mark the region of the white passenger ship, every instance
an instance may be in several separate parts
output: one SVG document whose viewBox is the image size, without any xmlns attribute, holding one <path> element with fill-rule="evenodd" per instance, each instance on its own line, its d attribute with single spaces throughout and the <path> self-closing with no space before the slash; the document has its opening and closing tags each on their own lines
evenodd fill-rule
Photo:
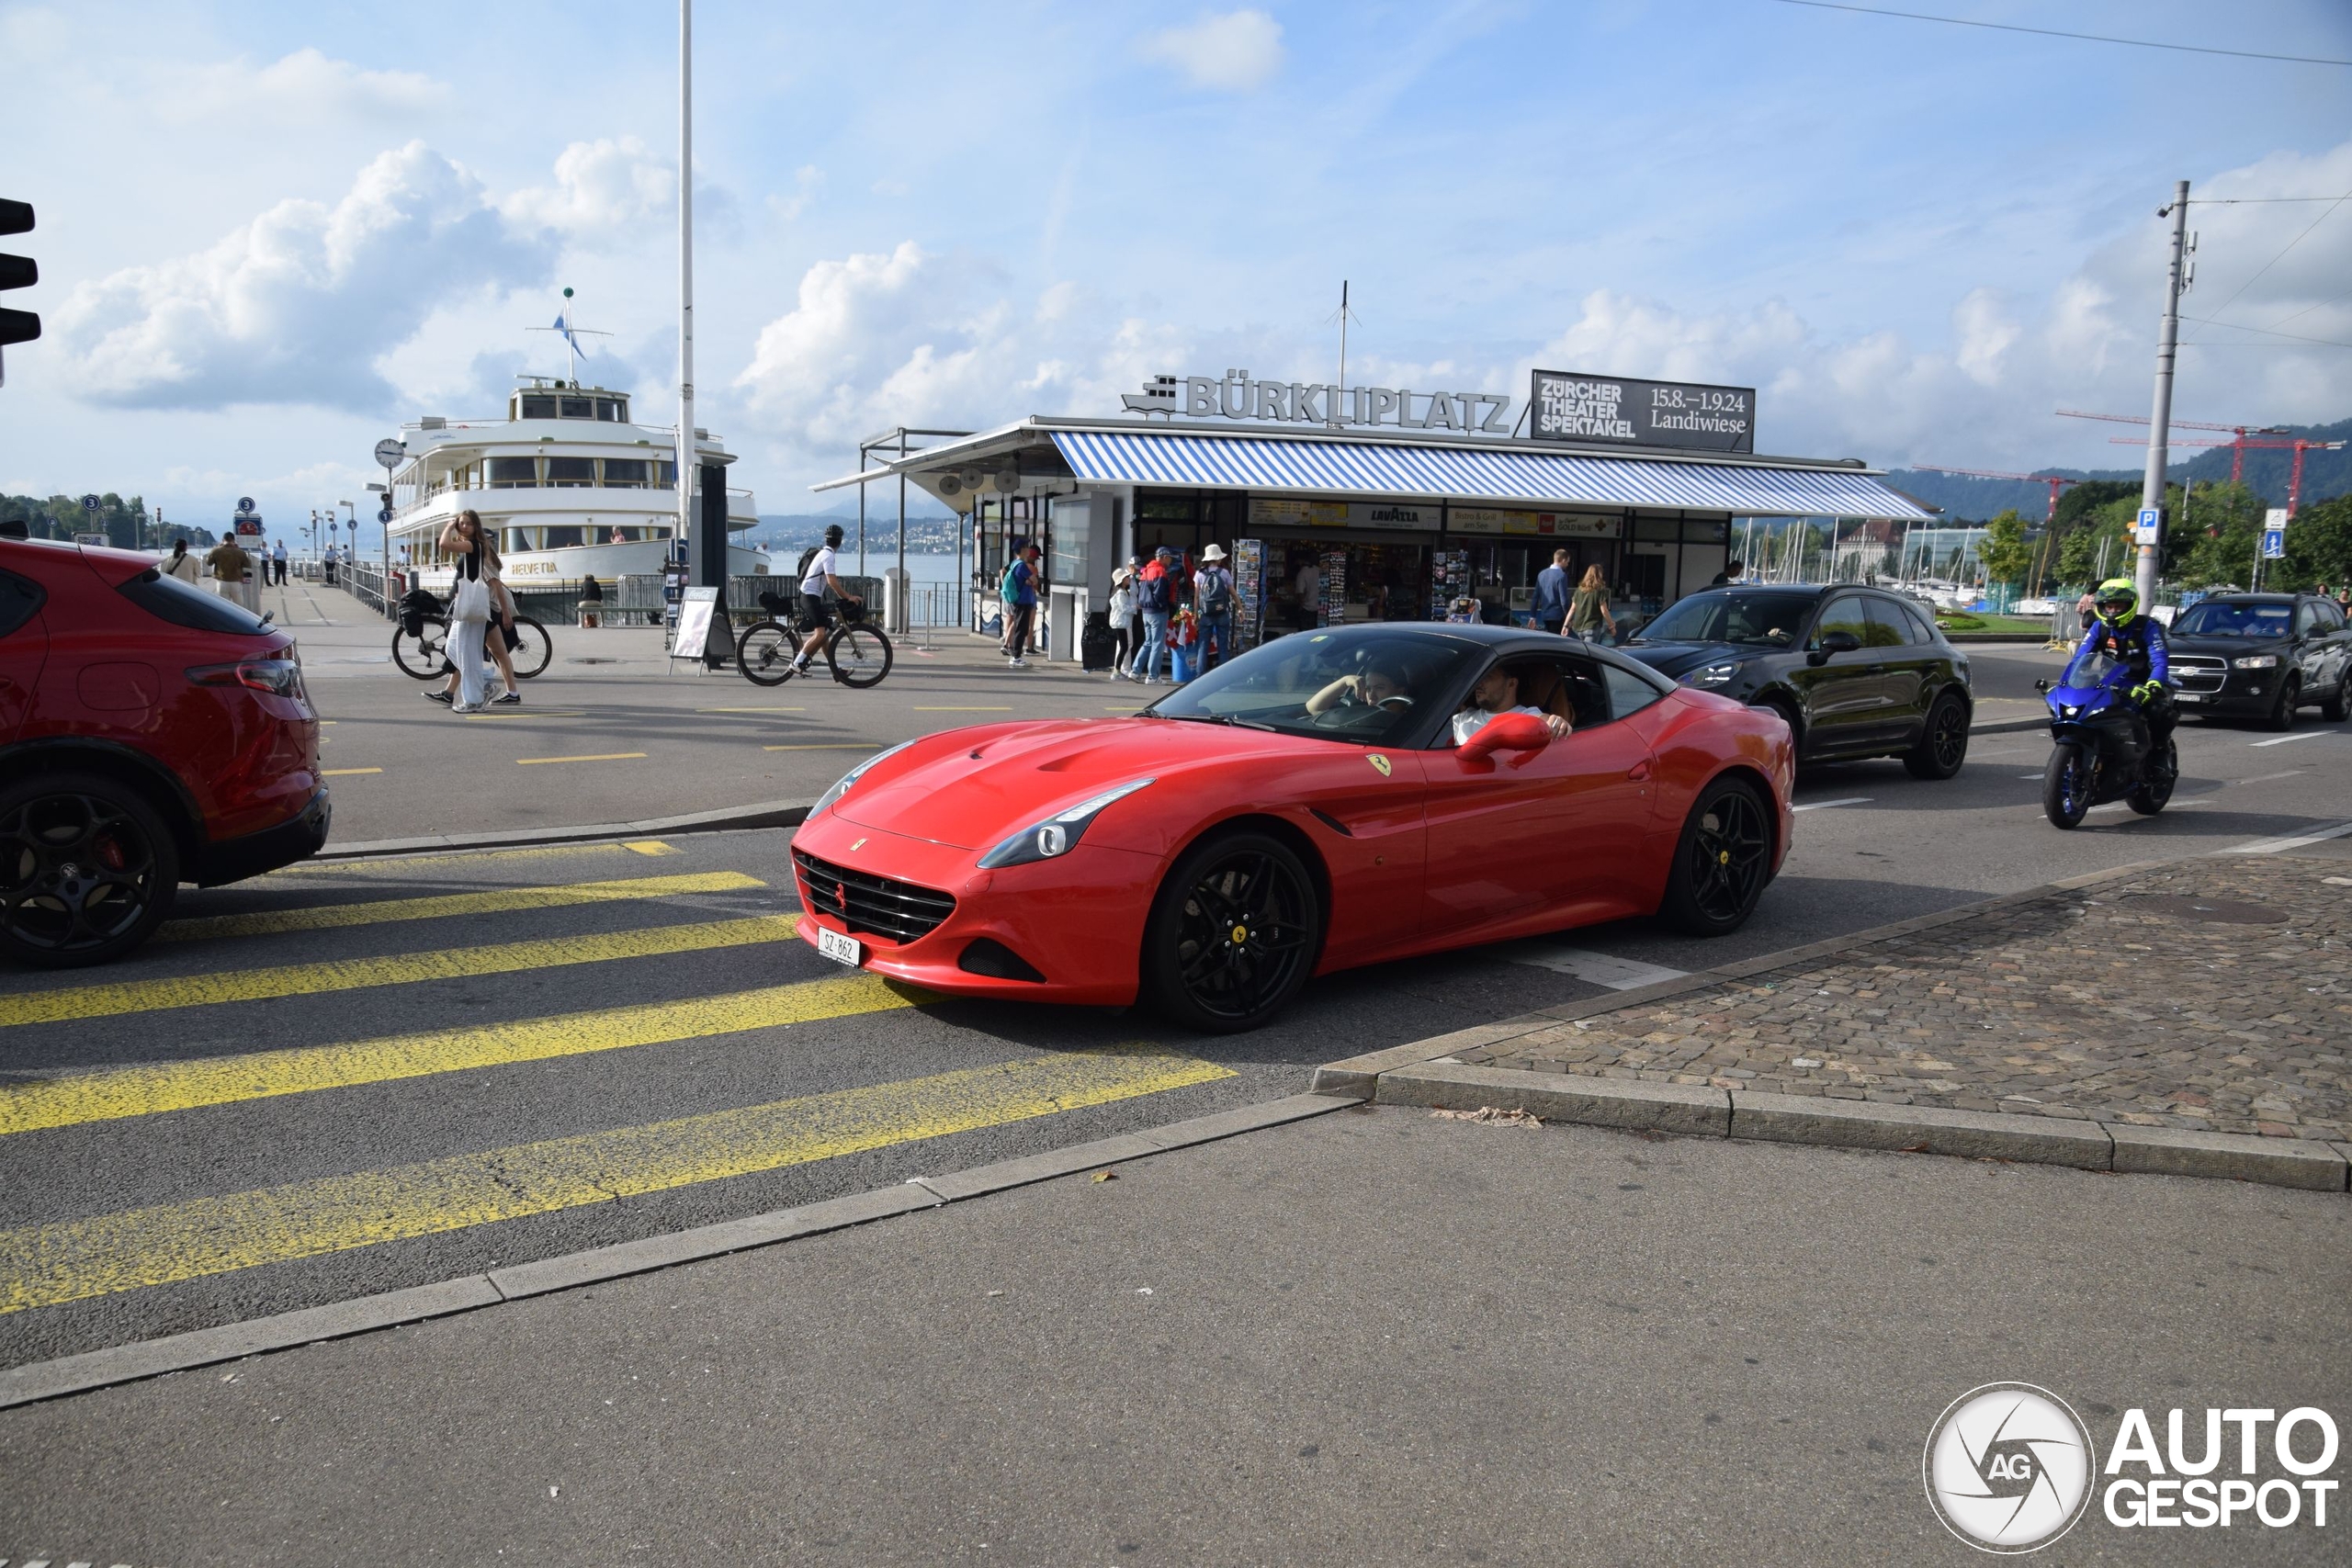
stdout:
<svg viewBox="0 0 2352 1568">
<path fill-rule="evenodd" d="M 403 558 L 426 588 L 446 590 L 455 569 L 439 554 L 438 537 L 460 511 L 473 509 L 497 539 L 505 579 L 515 585 L 572 583 L 592 575 L 608 585 L 620 575 L 660 573 L 686 548 L 678 528 L 674 428 L 631 423 L 628 394 L 534 376 L 512 394 L 504 421 L 457 421 L 427 417 L 400 429 L 407 457 L 392 475 L 390 547 L 396 566 Z M 772 568 L 765 550 L 729 545 L 729 575 L 765 575 Z M 749 530 L 758 522 L 749 490 L 726 491 L 729 531 Z M 695 431 L 700 463 L 726 465 L 735 461 L 705 430 Z"/>
</svg>

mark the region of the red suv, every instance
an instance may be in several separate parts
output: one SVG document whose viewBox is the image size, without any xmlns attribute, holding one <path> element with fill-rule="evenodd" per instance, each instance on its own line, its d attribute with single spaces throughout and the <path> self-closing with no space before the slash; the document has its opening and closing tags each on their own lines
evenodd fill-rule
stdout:
<svg viewBox="0 0 2352 1568">
<path fill-rule="evenodd" d="M 230 601 L 162 573 L 145 554 L 50 542 L 0 538 L 0 956 L 51 968 L 107 962 L 137 947 L 168 914 L 182 879 L 206 886 L 246 878 L 316 853 L 326 839 L 330 806 L 319 762 L 319 731 L 291 637 Z"/>
</svg>

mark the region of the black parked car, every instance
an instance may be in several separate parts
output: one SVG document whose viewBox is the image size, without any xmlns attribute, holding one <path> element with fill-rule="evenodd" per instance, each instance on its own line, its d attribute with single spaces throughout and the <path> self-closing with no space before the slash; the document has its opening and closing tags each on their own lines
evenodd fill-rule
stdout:
<svg viewBox="0 0 2352 1568">
<path fill-rule="evenodd" d="M 2352 634 L 2337 604 L 2320 595 L 2286 593 L 2233 593 L 2206 599 L 2178 614 L 2167 636 L 2171 682 L 2183 712 L 2215 716 L 2259 718 L 2276 730 L 2292 728 L 2300 706 L 2319 705 L 2328 722 L 2345 721 L 2352 675 Z"/>
<path fill-rule="evenodd" d="M 1942 780 L 1958 773 L 1966 756 L 1973 709 L 1967 658 L 1941 636 L 1927 605 L 1881 590 L 1842 586 L 1736 586 L 1698 592 L 1672 604 L 1625 644 L 1623 651 L 1687 685 L 1778 711 L 1792 728 L 1801 761 L 1897 755 L 1916 777 Z"/>
</svg>

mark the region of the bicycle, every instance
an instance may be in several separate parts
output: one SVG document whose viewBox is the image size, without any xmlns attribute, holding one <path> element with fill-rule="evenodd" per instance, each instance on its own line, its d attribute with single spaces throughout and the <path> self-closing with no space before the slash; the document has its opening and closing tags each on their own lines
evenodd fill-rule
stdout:
<svg viewBox="0 0 2352 1568">
<path fill-rule="evenodd" d="M 847 599 L 838 604 L 838 618 L 821 648 L 835 681 L 855 689 L 871 689 L 886 678 L 892 666 L 894 652 L 888 636 L 864 620 L 864 605 Z M 800 671 L 793 664 L 806 634 L 797 630 L 784 598 L 764 592 L 757 598 L 769 617 L 747 626 L 736 647 L 737 663 L 746 679 L 761 686 L 777 686 Z"/>
<path fill-rule="evenodd" d="M 419 590 L 402 602 L 401 615 L 391 642 L 395 665 L 409 677 L 424 682 L 446 675 L 449 623 L 437 598 Z M 517 679 L 531 679 L 544 672 L 551 661 L 553 643 L 545 626 L 535 619 L 518 615 L 513 623 L 517 644 L 509 653 Z"/>
</svg>

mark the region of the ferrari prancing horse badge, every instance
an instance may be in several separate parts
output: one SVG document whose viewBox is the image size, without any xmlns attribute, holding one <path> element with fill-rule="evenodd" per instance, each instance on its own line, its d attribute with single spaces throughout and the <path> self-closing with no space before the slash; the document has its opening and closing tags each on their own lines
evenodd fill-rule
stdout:
<svg viewBox="0 0 2352 1568">
<path fill-rule="evenodd" d="M 1371 753 L 1367 755 L 1368 761 L 1385 777 L 1390 776 L 1392 772 L 1390 761 L 1384 754 Z"/>
</svg>

